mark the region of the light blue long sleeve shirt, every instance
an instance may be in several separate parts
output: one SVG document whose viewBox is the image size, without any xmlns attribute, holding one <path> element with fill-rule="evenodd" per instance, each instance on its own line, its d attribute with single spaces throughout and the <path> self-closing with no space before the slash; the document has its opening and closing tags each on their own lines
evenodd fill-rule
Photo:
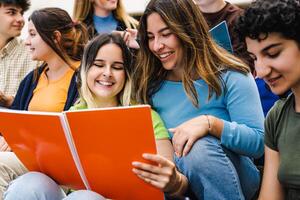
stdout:
<svg viewBox="0 0 300 200">
<path fill-rule="evenodd" d="M 208 98 L 208 85 L 201 79 L 194 81 L 194 85 L 198 94 L 199 106 L 198 108 L 194 106 L 185 93 L 182 82 L 164 81 L 162 87 L 152 96 L 153 106 L 161 116 L 167 128 L 174 128 L 186 121 L 200 115 L 207 114 L 212 115 L 223 120 L 224 126 L 220 140 L 222 145 L 236 153 L 256 158 L 260 157 L 264 151 L 264 132 L 263 127 L 264 117 L 257 88 L 254 79 L 251 74 L 246 75 L 233 71 L 226 71 L 221 76 L 224 82 L 225 88 L 223 88 L 222 95 L 218 97 L 214 94 L 209 101 Z"/>
</svg>

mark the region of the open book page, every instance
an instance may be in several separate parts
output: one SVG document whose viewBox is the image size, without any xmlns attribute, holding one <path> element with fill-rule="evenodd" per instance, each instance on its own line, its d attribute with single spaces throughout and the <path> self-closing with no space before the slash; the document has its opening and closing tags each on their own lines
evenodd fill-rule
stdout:
<svg viewBox="0 0 300 200">
<path fill-rule="evenodd" d="M 209 30 L 211 31 L 209 31 L 212 37 L 218 45 L 219 45 L 231 53 L 233 53 L 233 49 L 229 32 L 228 27 L 226 21 L 223 21 L 214 27 Z"/>
<path fill-rule="evenodd" d="M 133 200 L 148 199 L 162 200 L 163 196 L 162 192 L 152 186 L 145 183 L 136 176 L 132 171 L 132 161 L 141 161 L 145 162 L 142 157 L 142 153 L 156 153 L 156 149 L 151 114 L 149 106 L 134 106 L 130 107 L 119 107 L 106 109 L 92 110 L 71 111 L 65 112 L 69 124 L 73 140 L 83 168 L 91 189 L 101 194 L 107 198 L 114 199 L 129 199 Z"/>
<path fill-rule="evenodd" d="M 61 185 L 65 185 L 74 188 L 85 188 L 85 187 L 78 172 L 69 149 L 61 123 L 62 114 L 58 113 L 42 112 L 19 111 L 9 110 L 0 110 L 0 131 L 14 152 L 26 167 L 29 171 L 38 171 L 44 173 L 52 178 Z"/>
</svg>

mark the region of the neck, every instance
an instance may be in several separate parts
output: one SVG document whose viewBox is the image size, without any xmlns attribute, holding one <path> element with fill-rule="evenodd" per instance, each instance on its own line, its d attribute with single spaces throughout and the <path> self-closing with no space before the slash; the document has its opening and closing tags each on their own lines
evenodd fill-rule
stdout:
<svg viewBox="0 0 300 200">
<path fill-rule="evenodd" d="M 94 7 L 94 14 L 97 16 L 102 17 L 106 17 L 110 15 L 111 13 L 111 11 L 103 9 L 98 7 Z"/>
<path fill-rule="evenodd" d="M 14 38 L 8 38 L 1 35 L 0 36 L 0 49 L 2 49 L 9 41 L 13 39 Z"/>
<path fill-rule="evenodd" d="M 114 107 L 117 107 L 119 104 L 117 100 L 117 98 L 105 99 L 106 100 L 99 98 L 95 101 L 97 101 L 96 103 L 98 108 Z"/>
<path fill-rule="evenodd" d="M 300 84 L 299 87 L 295 88 L 292 89 L 292 91 L 295 97 L 295 111 L 298 113 L 300 113 Z"/>
<path fill-rule="evenodd" d="M 176 68 L 168 72 L 167 79 L 167 80 L 172 81 L 182 81 L 182 79 L 183 69 L 181 68 Z"/>
<path fill-rule="evenodd" d="M 56 80 L 60 78 L 65 74 L 68 69 L 70 69 L 69 65 L 59 57 L 57 58 L 50 59 L 47 61 L 46 62 L 49 69 L 47 72 L 47 76 L 49 80 Z"/>
<path fill-rule="evenodd" d="M 201 12 L 206 13 L 215 13 L 221 10 L 222 9 L 226 6 L 226 2 L 223 0 L 217 0 L 215 1 L 204 1 L 198 2 L 198 5 L 201 11 Z"/>
</svg>

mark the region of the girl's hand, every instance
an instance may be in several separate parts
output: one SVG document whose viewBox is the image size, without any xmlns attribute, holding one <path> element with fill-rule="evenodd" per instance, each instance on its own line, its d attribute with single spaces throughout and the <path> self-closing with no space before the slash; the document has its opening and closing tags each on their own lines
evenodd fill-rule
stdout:
<svg viewBox="0 0 300 200">
<path fill-rule="evenodd" d="M 137 49 L 141 48 L 140 47 L 137 41 L 137 37 L 138 31 L 136 29 L 132 29 L 128 28 L 124 31 L 113 31 L 113 33 L 116 33 L 121 35 L 124 41 L 129 48 Z"/>
<path fill-rule="evenodd" d="M 160 189 L 165 192 L 174 192 L 172 191 L 179 189 L 176 187 L 182 183 L 179 183 L 181 174 L 177 171 L 175 164 L 169 160 L 159 155 L 153 154 L 143 154 L 143 158 L 150 161 L 158 164 L 159 165 L 154 165 L 146 163 L 138 162 L 133 162 L 132 164 L 135 168 L 134 167 L 132 171 L 140 178 L 147 183 L 148 183 Z"/>
<path fill-rule="evenodd" d="M 8 96 L 4 94 L 4 93 L 0 91 L 0 106 L 6 107 L 10 107 L 12 105 L 14 98 L 12 96 Z"/>
<path fill-rule="evenodd" d="M 175 153 L 178 157 L 184 156 L 187 155 L 190 150 L 195 142 L 196 141 L 200 138 L 206 136 L 209 132 L 210 127 L 211 125 L 208 118 L 209 116 L 205 115 L 201 115 L 185 122 L 178 126 L 179 127 L 169 129 L 169 131 L 173 133 L 174 134 L 172 140 L 173 145 Z"/>
</svg>

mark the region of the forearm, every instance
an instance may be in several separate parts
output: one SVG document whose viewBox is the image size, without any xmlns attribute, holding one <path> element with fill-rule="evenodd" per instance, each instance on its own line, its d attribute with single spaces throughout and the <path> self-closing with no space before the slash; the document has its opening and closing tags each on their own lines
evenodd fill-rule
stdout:
<svg viewBox="0 0 300 200">
<path fill-rule="evenodd" d="M 225 146 L 227 148 L 237 153 L 251 157 L 257 158 L 261 156 L 263 154 L 264 150 L 264 140 L 263 135 L 264 137 L 263 129 L 261 128 L 250 127 L 243 123 L 240 124 L 236 122 L 232 122 L 224 121 L 224 127 L 222 133 L 221 140 L 221 144 Z"/>
<path fill-rule="evenodd" d="M 164 157 L 173 162 L 173 160 L 174 150 L 172 145 L 169 139 L 158 139 L 160 140 L 156 140 L 157 152 L 160 155 Z"/>
<path fill-rule="evenodd" d="M 206 115 L 208 126 L 208 133 L 220 139 L 222 144 L 235 152 L 245 155 L 253 157 L 260 157 L 263 152 L 263 130 L 249 127 L 244 124 L 239 124 L 235 122 L 229 122 L 218 118 L 211 115 Z"/>
</svg>

